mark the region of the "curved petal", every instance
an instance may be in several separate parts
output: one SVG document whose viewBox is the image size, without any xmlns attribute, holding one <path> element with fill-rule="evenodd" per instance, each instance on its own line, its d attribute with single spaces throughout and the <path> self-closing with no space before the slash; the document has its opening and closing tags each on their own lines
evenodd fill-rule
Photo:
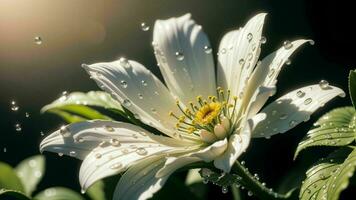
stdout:
<svg viewBox="0 0 356 200">
<path fill-rule="evenodd" d="M 155 53 L 161 72 L 170 91 L 178 97 L 182 102 L 186 104 L 190 101 L 195 100 L 198 95 L 208 96 L 216 94 L 215 76 L 212 52 L 208 38 L 202 30 L 201 26 L 196 24 L 191 18 L 191 14 L 187 14 L 178 18 L 172 18 L 165 20 L 157 20 L 154 27 L 153 45 L 154 47 Z"/>
<path fill-rule="evenodd" d="M 164 157 L 158 156 L 154 156 L 156 157 L 151 157 L 144 160 L 138 163 L 131 167 L 124 173 L 116 187 L 114 194 L 113 199 L 118 200 L 145 200 L 151 198 L 155 192 L 157 192 L 165 183 L 169 176 L 166 176 L 158 178 L 156 176 L 157 171 L 163 166 L 165 161 Z"/>
<path fill-rule="evenodd" d="M 186 165 L 197 162 L 202 161 L 203 160 L 197 157 L 186 155 L 182 155 L 184 156 L 176 157 L 168 157 L 164 165 L 157 173 L 156 176 L 158 178 L 170 175 L 173 171 L 175 171 L 180 168 Z"/>
<path fill-rule="evenodd" d="M 254 68 L 260 52 L 261 37 L 264 21 L 266 14 L 262 13 L 255 16 L 247 22 L 247 24 L 241 29 L 229 32 L 222 38 L 219 48 L 218 63 L 218 86 L 229 89 L 231 90 L 231 94 L 237 96 L 242 93 L 246 83 L 252 72 Z"/>
<path fill-rule="evenodd" d="M 214 159 L 214 163 L 215 167 L 224 171 L 225 172 L 229 173 L 233 165 L 238 157 L 244 152 L 245 152 L 250 142 L 251 136 L 251 131 L 253 126 L 254 121 L 250 119 L 249 119 L 240 133 L 236 133 L 231 136 L 229 140 L 228 146 L 225 152 L 220 156 Z"/>
<path fill-rule="evenodd" d="M 158 129 L 169 136 L 173 137 L 174 127 L 176 122 L 173 118 L 169 117 L 169 111 L 178 112 L 178 109 L 175 103 L 175 100 L 164 85 L 148 70 L 142 65 L 134 61 L 129 61 L 122 58 L 121 59 L 113 62 L 103 63 L 98 63 L 90 65 L 83 65 L 83 66 L 100 87 L 109 93 L 120 102 L 125 107 L 133 113 L 138 118 L 143 122 Z"/>
<path fill-rule="evenodd" d="M 265 113 L 267 116 L 265 120 L 261 121 L 253 131 L 253 137 L 269 137 L 275 134 L 285 132 L 290 129 L 294 127 L 301 122 L 309 119 L 310 115 L 320 107 L 333 98 L 337 96 L 344 96 L 345 94 L 342 89 L 324 84 L 317 84 L 315 85 L 307 86 L 293 91 L 281 97 L 274 102 L 270 104 L 261 111 L 261 113 Z"/>
<path fill-rule="evenodd" d="M 283 47 L 271 54 L 264 58 L 257 66 L 247 84 L 244 93 L 242 101 L 243 106 L 249 106 L 247 102 L 251 103 L 250 100 L 254 95 L 258 95 L 257 93 L 260 93 L 259 88 L 265 87 L 266 88 L 271 88 L 275 87 L 277 80 L 278 75 L 285 63 L 291 55 L 294 52 L 303 44 L 311 40 L 297 40 L 290 43 L 291 44 L 289 48 Z M 250 115 L 256 114 L 262 107 L 266 102 L 271 95 L 259 95 L 258 102 L 258 104 L 254 103 L 253 109 L 250 111 Z"/>
</svg>

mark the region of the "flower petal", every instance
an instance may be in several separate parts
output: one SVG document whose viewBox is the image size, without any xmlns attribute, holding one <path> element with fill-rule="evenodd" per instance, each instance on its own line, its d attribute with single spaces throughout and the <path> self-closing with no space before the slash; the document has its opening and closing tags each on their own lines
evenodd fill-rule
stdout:
<svg viewBox="0 0 356 200">
<path fill-rule="evenodd" d="M 187 14 L 178 18 L 172 18 L 165 20 L 157 20 L 154 27 L 153 46 L 154 46 L 156 58 L 159 64 L 160 70 L 170 91 L 178 97 L 182 102 L 186 104 L 190 101 L 195 100 L 198 95 L 208 96 L 216 94 L 215 75 L 213 58 L 209 40 L 202 30 L 201 26 L 196 24 L 191 18 L 191 14 Z"/>
<path fill-rule="evenodd" d="M 274 88 L 277 81 L 278 75 L 285 63 L 291 55 L 296 50 L 303 44 L 311 40 L 297 40 L 290 43 L 291 44 L 289 48 L 283 47 L 271 54 L 266 57 L 257 65 L 246 86 L 243 97 L 242 104 L 245 106 L 249 106 L 252 108 L 249 111 L 250 116 L 256 114 L 262 107 L 266 102 L 271 95 L 260 95 L 256 93 L 261 93 L 261 87 L 270 88 Z M 257 101 L 259 102 L 255 102 L 253 106 L 249 105 L 253 96 L 258 96 Z"/>
<path fill-rule="evenodd" d="M 250 142 L 251 134 L 251 129 L 253 125 L 253 121 L 250 119 L 243 129 L 240 133 L 235 133 L 230 137 L 227 149 L 226 150 L 223 154 L 214 159 L 214 163 L 215 167 L 222 170 L 227 173 L 230 172 L 232 166 L 236 160 L 247 148 Z"/>
<path fill-rule="evenodd" d="M 264 21 L 266 14 L 262 13 L 255 16 L 247 22 L 247 24 L 241 29 L 229 32 L 222 38 L 219 49 L 218 62 L 218 86 L 229 89 L 231 90 L 231 94 L 237 96 L 242 92 L 245 86 L 247 80 L 251 74 L 253 70 L 260 53 L 261 35 Z"/>
<path fill-rule="evenodd" d="M 156 176 L 157 171 L 162 167 L 165 161 L 164 157 L 159 156 L 155 156 L 146 159 L 138 163 L 131 167 L 124 173 L 116 187 L 114 194 L 113 199 L 118 200 L 145 200 L 151 198 L 155 192 L 157 192 L 165 183 L 169 176 L 166 176 L 158 178 Z"/>
<path fill-rule="evenodd" d="M 165 86 L 148 70 L 142 65 L 134 61 L 128 61 L 122 58 L 120 60 L 106 63 L 98 63 L 90 65 L 84 65 L 84 67 L 91 76 L 98 84 L 102 88 L 112 95 L 125 107 L 129 110 L 143 122 L 156 128 L 166 134 L 172 137 L 176 137 L 173 134 L 176 121 L 171 117 L 169 117 L 169 111 L 179 112 L 174 99 Z"/>
<path fill-rule="evenodd" d="M 164 165 L 161 169 L 157 172 L 156 177 L 160 178 L 166 176 L 170 175 L 171 173 L 184 166 L 189 164 L 201 161 L 203 160 L 199 158 L 194 156 L 186 155 L 182 155 L 184 156 L 176 157 L 168 157 Z"/>
<path fill-rule="evenodd" d="M 261 113 L 265 113 L 267 116 L 265 120 L 261 121 L 253 131 L 253 137 L 269 137 L 275 134 L 285 132 L 290 129 L 294 127 L 301 122 L 308 120 L 311 114 L 320 107 L 333 98 L 337 96 L 344 96 L 345 94 L 341 89 L 333 86 L 327 85 L 317 84 L 315 85 L 307 86 L 293 91 L 281 97 L 274 102 L 270 104 L 261 111 Z"/>
</svg>

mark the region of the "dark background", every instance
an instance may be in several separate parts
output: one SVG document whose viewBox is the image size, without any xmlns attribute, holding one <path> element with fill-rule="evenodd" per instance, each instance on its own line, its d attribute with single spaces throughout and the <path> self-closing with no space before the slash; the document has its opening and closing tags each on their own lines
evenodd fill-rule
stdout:
<svg viewBox="0 0 356 200">
<path fill-rule="evenodd" d="M 284 40 L 291 40 L 303 37 L 315 40 L 315 46 L 306 45 L 293 56 L 291 65 L 284 68 L 279 77 L 277 97 L 293 89 L 306 85 L 316 83 L 323 79 L 347 91 L 347 78 L 349 70 L 354 68 L 355 60 L 354 52 L 355 43 L 354 16 L 355 8 L 351 2 L 346 0 L 330 1 L 302 0 L 297 1 L 275 0 L 226 0 L 222 1 L 192 0 L 171 1 L 167 0 L 90 0 L 63 0 L 59 1 L 33 0 L 22 1 L 16 0 L 1 0 L 0 7 L 0 161 L 15 165 L 26 157 L 39 153 L 38 144 L 42 138 L 41 131 L 47 134 L 59 127 L 63 122 L 58 117 L 48 114 L 41 115 L 39 111 L 41 107 L 57 98 L 62 91 L 87 91 L 99 89 L 80 66 L 83 63 L 92 63 L 102 61 L 111 61 L 121 56 L 136 60 L 144 64 L 160 77 L 151 46 L 153 22 L 157 19 L 163 19 L 191 12 L 197 23 L 201 24 L 209 37 L 215 51 L 223 34 L 244 25 L 248 19 L 258 12 L 268 12 L 264 30 L 267 42 L 262 48 L 262 56 L 266 55 L 281 46 Z M 325 151 L 313 151 L 305 152 L 294 162 L 292 158 L 297 144 L 303 137 L 314 121 L 324 113 L 335 107 L 350 105 L 349 95 L 345 99 L 337 98 L 316 112 L 307 123 L 298 126 L 286 134 L 281 134 L 268 139 L 257 139 L 253 141 L 243 158 L 251 171 L 256 172 L 267 185 L 277 187 L 286 177 L 287 172 L 302 164 L 308 166 L 320 156 L 325 155 Z M 57 156 L 47 152 L 47 172 L 38 189 L 53 186 L 67 186 L 79 191 L 78 174 L 80 162 L 71 158 Z M 211 186 L 210 199 L 225 199 L 230 195 L 223 195 L 219 187 Z M 14 99 L 21 108 L 16 112 L 11 111 L 10 103 Z M 347 194 L 356 195 L 353 186 L 343 193 L 343 199 L 349 199 Z M 140 29 L 140 22 L 146 22 L 152 28 L 145 32 Z M 33 40 L 35 36 L 41 36 L 43 40 L 42 45 L 36 45 Z M 21 123 L 22 131 L 17 133 L 14 127 L 15 123 Z M 25 118 L 25 112 L 29 112 L 31 117 Z M 288 186 L 288 181 L 282 185 Z"/>
</svg>

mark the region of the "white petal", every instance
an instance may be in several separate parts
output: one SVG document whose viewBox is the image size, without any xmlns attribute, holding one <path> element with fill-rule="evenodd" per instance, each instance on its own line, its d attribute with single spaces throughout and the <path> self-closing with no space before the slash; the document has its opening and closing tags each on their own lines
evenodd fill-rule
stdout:
<svg viewBox="0 0 356 200">
<path fill-rule="evenodd" d="M 257 60 L 259 56 L 260 48 L 260 42 L 263 25 L 266 14 L 265 13 L 261 13 L 249 20 L 245 26 L 239 30 L 232 31 L 226 34 L 223 38 L 220 44 L 219 50 L 218 61 L 218 85 L 226 89 L 230 89 L 232 95 L 238 96 L 243 90 L 245 86 L 247 80 L 251 74 Z"/>
<path fill-rule="evenodd" d="M 294 51 L 298 49 L 301 45 L 311 40 L 297 40 L 292 42 L 291 43 L 291 47 L 287 49 L 283 47 L 273 53 L 269 55 L 260 62 L 257 66 L 247 84 L 244 92 L 243 101 L 243 106 L 248 106 L 253 96 L 257 96 L 261 91 L 257 91 L 262 87 L 271 88 L 275 87 L 278 75 L 285 63 Z M 270 96 L 264 93 L 266 95 L 259 95 L 258 99 L 258 103 L 254 103 L 251 111 L 249 111 L 250 115 L 256 114 L 262 107 L 266 102 Z"/>
<path fill-rule="evenodd" d="M 228 147 L 227 148 L 225 152 L 221 155 L 214 159 L 214 163 L 215 167 L 224 171 L 225 172 L 230 172 L 230 170 L 232 166 L 235 162 L 238 157 L 246 150 L 249 144 L 251 136 L 251 129 L 253 125 L 253 121 L 252 120 L 248 120 L 248 122 L 240 133 L 234 133 L 229 139 Z"/>
<path fill-rule="evenodd" d="M 344 96 L 345 94 L 342 90 L 334 86 L 322 87 L 318 84 L 315 85 L 307 86 L 293 91 L 281 97 L 274 102 L 270 104 L 261 111 L 261 113 L 265 113 L 267 116 L 265 120 L 261 121 L 253 131 L 253 137 L 269 137 L 275 134 L 285 132 L 300 123 L 300 122 L 308 120 L 311 114 L 319 108 L 323 106 L 328 101 L 337 96 Z"/>
<path fill-rule="evenodd" d="M 120 179 L 120 180 L 116 187 L 114 194 L 113 199 L 118 200 L 145 200 L 151 198 L 155 192 L 157 192 L 165 183 L 169 176 L 158 178 L 155 176 L 157 172 L 163 165 L 165 161 L 164 157 L 156 156 L 157 157 L 152 157 L 144 160 L 140 162 L 128 169 Z"/>
<path fill-rule="evenodd" d="M 201 159 L 197 157 L 186 155 L 182 155 L 184 156 L 176 157 L 168 157 L 163 167 L 157 172 L 156 177 L 160 178 L 161 177 L 168 176 L 173 172 L 182 167 L 186 165 L 200 161 L 201 161 Z"/>
<path fill-rule="evenodd" d="M 178 18 L 172 18 L 165 20 L 157 20 L 154 27 L 154 32 L 153 45 L 155 50 L 155 54 L 162 74 L 170 91 L 178 97 L 184 103 L 195 100 L 198 95 L 208 96 L 216 94 L 215 76 L 212 52 L 205 49 L 206 48 L 211 48 L 208 38 L 202 30 L 201 26 L 197 25 L 191 18 L 191 14 L 187 14 Z"/>
<path fill-rule="evenodd" d="M 117 61 L 105 63 L 98 63 L 90 65 L 83 65 L 83 66 L 100 87 L 109 93 L 120 102 L 125 107 L 137 116 L 141 121 L 158 129 L 164 133 L 173 137 L 173 131 L 176 120 L 168 115 L 170 111 L 179 112 L 174 99 L 165 86 L 148 70 L 142 65 L 134 61 L 128 61 L 124 59 L 121 59 Z"/>
</svg>

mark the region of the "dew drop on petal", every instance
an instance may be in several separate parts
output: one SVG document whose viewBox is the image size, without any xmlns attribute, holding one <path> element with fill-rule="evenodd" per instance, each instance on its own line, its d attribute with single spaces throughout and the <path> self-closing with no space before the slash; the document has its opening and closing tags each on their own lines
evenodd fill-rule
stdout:
<svg viewBox="0 0 356 200">
<path fill-rule="evenodd" d="M 36 36 L 35 38 L 34 36 L 34 43 L 38 45 L 41 45 L 43 42 L 42 38 L 40 36 Z"/>
<path fill-rule="evenodd" d="M 288 40 L 286 40 L 285 42 L 284 40 L 283 47 L 287 50 L 293 47 L 293 44 Z"/>
<path fill-rule="evenodd" d="M 96 159 L 100 159 L 102 156 L 102 154 L 100 153 L 96 153 L 95 156 Z"/>
<path fill-rule="evenodd" d="M 264 36 L 262 36 L 260 40 L 261 44 L 265 44 L 267 42 L 267 38 Z"/>
<path fill-rule="evenodd" d="M 288 116 L 287 114 L 281 114 L 279 118 L 279 119 L 283 120 L 289 117 Z"/>
<path fill-rule="evenodd" d="M 147 84 L 145 80 L 142 80 L 141 83 L 143 86 L 147 86 Z"/>
<path fill-rule="evenodd" d="M 328 81 L 324 80 L 321 80 L 319 83 L 320 88 L 324 90 L 329 88 L 329 85 Z"/>
<path fill-rule="evenodd" d="M 295 120 L 291 120 L 289 123 L 290 128 L 291 127 L 294 127 L 296 125 L 296 121 Z"/>
<path fill-rule="evenodd" d="M 250 42 L 253 38 L 253 37 L 252 33 L 248 33 L 247 36 L 248 41 Z"/>
<path fill-rule="evenodd" d="M 123 67 L 128 68 L 130 67 L 130 63 L 129 62 L 126 58 L 122 57 L 119 59 L 119 62 Z"/>
<path fill-rule="evenodd" d="M 139 92 L 138 97 L 139 99 L 143 99 L 143 95 L 140 93 Z"/>
<path fill-rule="evenodd" d="M 228 51 L 224 48 L 223 48 L 220 50 L 221 54 L 224 54 Z"/>
<path fill-rule="evenodd" d="M 140 147 L 136 149 L 136 152 L 137 154 L 142 156 L 147 155 L 148 151 L 147 153 L 147 150 L 141 147 Z"/>
<path fill-rule="evenodd" d="M 210 46 L 206 45 L 205 47 L 204 45 L 204 51 L 206 54 L 210 54 L 212 52 L 212 48 Z"/>
<path fill-rule="evenodd" d="M 304 105 L 309 105 L 312 101 L 312 99 L 311 98 L 307 98 L 306 100 L 305 98 Z"/>
<path fill-rule="evenodd" d="M 123 102 L 123 105 L 127 107 L 131 106 L 131 101 L 127 99 L 126 98 Z"/>
<path fill-rule="evenodd" d="M 296 94 L 297 96 L 297 97 L 301 98 L 304 97 L 305 94 L 306 93 L 300 90 L 298 90 Z"/>
<path fill-rule="evenodd" d="M 315 45 L 315 41 L 314 40 L 310 40 L 309 43 L 311 45 Z"/>
<path fill-rule="evenodd" d="M 118 169 L 122 167 L 122 164 L 120 163 L 116 163 L 112 165 L 111 164 L 110 169 Z"/>
<path fill-rule="evenodd" d="M 239 61 L 239 64 L 242 65 L 245 63 L 245 60 L 241 58 Z"/>
<path fill-rule="evenodd" d="M 59 133 L 64 137 L 69 137 L 70 135 L 70 133 L 67 127 L 65 126 L 61 126 L 59 130 Z"/>
<path fill-rule="evenodd" d="M 126 81 L 122 80 L 121 80 L 120 84 L 123 88 L 127 88 L 128 85 Z"/>
<path fill-rule="evenodd" d="M 104 129 L 109 132 L 114 132 L 115 130 L 112 126 L 106 125 L 104 125 Z"/>
<path fill-rule="evenodd" d="M 77 155 L 75 151 L 70 151 L 69 154 L 71 157 L 75 157 Z"/>
<path fill-rule="evenodd" d="M 179 51 L 175 52 L 176 59 L 179 61 L 182 61 L 184 58 L 184 54 L 181 52 L 177 52 Z"/>
<path fill-rule="evenodd" d="M 140 26 L 141 26 L 141 30 L 144 31 L 148 31 L 150 29 L 150 25 L 149 27 L 145 22 L 142 22 Z"/>
<path fill-rule="evenodd" d="M 110 140 L 110 144 L 113 146 L 117 147 L 121 145 L 118 139 L 113 138 L 111 139 Z"/>
<path fill-rule="evenodd" d="M 291 65 L 291 63 L 292 63 L 290 59 L 287 59 L 285 62 L 286 65 Z"/>
</svg>

